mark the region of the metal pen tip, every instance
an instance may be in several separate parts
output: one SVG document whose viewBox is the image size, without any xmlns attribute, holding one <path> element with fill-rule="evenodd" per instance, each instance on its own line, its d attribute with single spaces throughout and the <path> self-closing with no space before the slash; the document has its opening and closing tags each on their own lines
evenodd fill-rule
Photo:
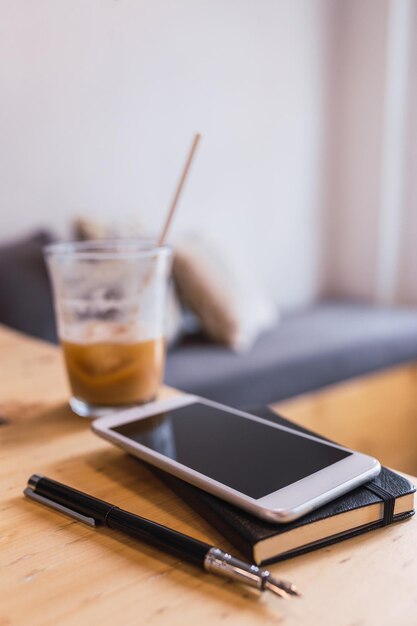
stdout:
<svg viewBox="0 0 417 626">
<path fill-rule="evenodd" d="M 291 582 L 274 578 L 268 570 L 264 570 L 254 564 L 247 563 L 236 558 L 216 547 L 212 547 L 207 552 L 204 563 L 204 569 L 208 572 L 240 582 L 256 588 L 263 592 L 267 590 L 284 599 L 288 599 L 292 596 L 299 596 L 301 595 L 297 588 Z"/>
<path fill-rule="evenodd" d="M 289 582 L 276 579 L 270 575 L 264 578 L 263 590 L 268 590 L 283 598 L 287 599 L 291 596 L 301 597 L 301 594 L 297 587 L 293 584 Z"/>
<path fill-rule="evenodd" d="M 270 591 L 275 594 L 284 599 L 289 599 L 290 597 L 291 596 L 272 580 L 266 580 L 262 590 L 264 591 L 266 590 Z"/>
</svg>

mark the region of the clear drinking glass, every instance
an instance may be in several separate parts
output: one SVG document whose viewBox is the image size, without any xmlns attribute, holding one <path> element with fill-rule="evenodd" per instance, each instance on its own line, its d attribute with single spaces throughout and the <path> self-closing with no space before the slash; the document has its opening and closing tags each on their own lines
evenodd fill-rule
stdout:
<svg viewBox="0 0 417 626">
<path fill-rule="evenodd" d="M 164 323 L 168 280 L 171 266 L 171 249 L 166 246 L 156 246 L 153 241 L 142 239 L 109 240 L 51 244 L 45 247 L 45 255 L 53 288 L 58 333 L 62 346 L 72 393 L 69 406 L 79 415 L 93 417 L 132 405 L 154 400 L 163 377 L 165 354 Z"/>
</svg>

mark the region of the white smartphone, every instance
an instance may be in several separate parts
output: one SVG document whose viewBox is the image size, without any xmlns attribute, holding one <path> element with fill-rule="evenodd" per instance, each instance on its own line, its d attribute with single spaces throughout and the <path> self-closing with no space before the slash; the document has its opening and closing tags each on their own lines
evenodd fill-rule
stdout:
<svg viewBox="0 0 417 626">
<path fill-rule="evenodd" d="M 94 432 L 148 463 L 152 464 L 265 520 L 284 523 L 295 519 L 373 478 L 381 471 L 379 462 L 371 457 L 273 423 L 259 417 L 192 395 L 183 395 L 120 412 L 96 420 L 91 424 Z"/>
</svg>

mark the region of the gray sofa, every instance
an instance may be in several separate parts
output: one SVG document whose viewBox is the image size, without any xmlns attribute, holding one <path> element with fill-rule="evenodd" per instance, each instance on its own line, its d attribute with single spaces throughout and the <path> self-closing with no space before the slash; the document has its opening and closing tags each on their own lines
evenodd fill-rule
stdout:
<svg viewBox="0 0 417 626">
<path fill-rule="evenodd" d="M 187 391 L 229 404 L 240 405 L 269 403 L 320 388 L 327 385 L 393 365 L 417 359 L 417 310 L 382 307 L 343 301 L 324 301 L 301 310 L 285 313 L 275 329 L 261 336 L 250 352 L 240 355 L 197 337 L 188 339 L 171 352 L 168 358 L 166 377 L 167 383 Z"/>
<path fill-rule="evenodd" d="M 242 405 L 270 403 L 385 367 L 417 359 L 417 310 L 378 307 L 364 304 L 339 301 L 319 302 L 305 309 L 284 313 L 276 328 L 260 337 L 251 351 L 243 354 L 236 354 L 225 348 L 212 343 L 200 335 L 188 336 L 170 350 L 167 357 L 166 382 L 183 390 L 236 406 Z M 51 341 L 56 341 L 51 296 L 48 279 L 42 257 L 42 247 L 51 237 L 43 232 L 27 239 L 0 249 L 0 322 L 32 335 Z"/>
</svg>

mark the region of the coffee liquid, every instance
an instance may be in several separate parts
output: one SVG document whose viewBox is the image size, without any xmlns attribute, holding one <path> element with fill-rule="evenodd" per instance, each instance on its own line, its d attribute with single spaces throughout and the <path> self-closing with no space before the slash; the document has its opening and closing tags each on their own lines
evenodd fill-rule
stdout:
<svg viewBox="0 0 417 626">
<path fill-rule="evenodd" d="M 90 405 L 103 406 L 119 406 L 147 402 L 154 398 L 161 383 L 164 363 L 165 343 L 163 338 L 159 338 L 140 342 L 130 343 L 119 342 L 76 343 L 62 340 L 62 345 L 69 378 L 73 393 L 76 398 Z"/>
</svg>

